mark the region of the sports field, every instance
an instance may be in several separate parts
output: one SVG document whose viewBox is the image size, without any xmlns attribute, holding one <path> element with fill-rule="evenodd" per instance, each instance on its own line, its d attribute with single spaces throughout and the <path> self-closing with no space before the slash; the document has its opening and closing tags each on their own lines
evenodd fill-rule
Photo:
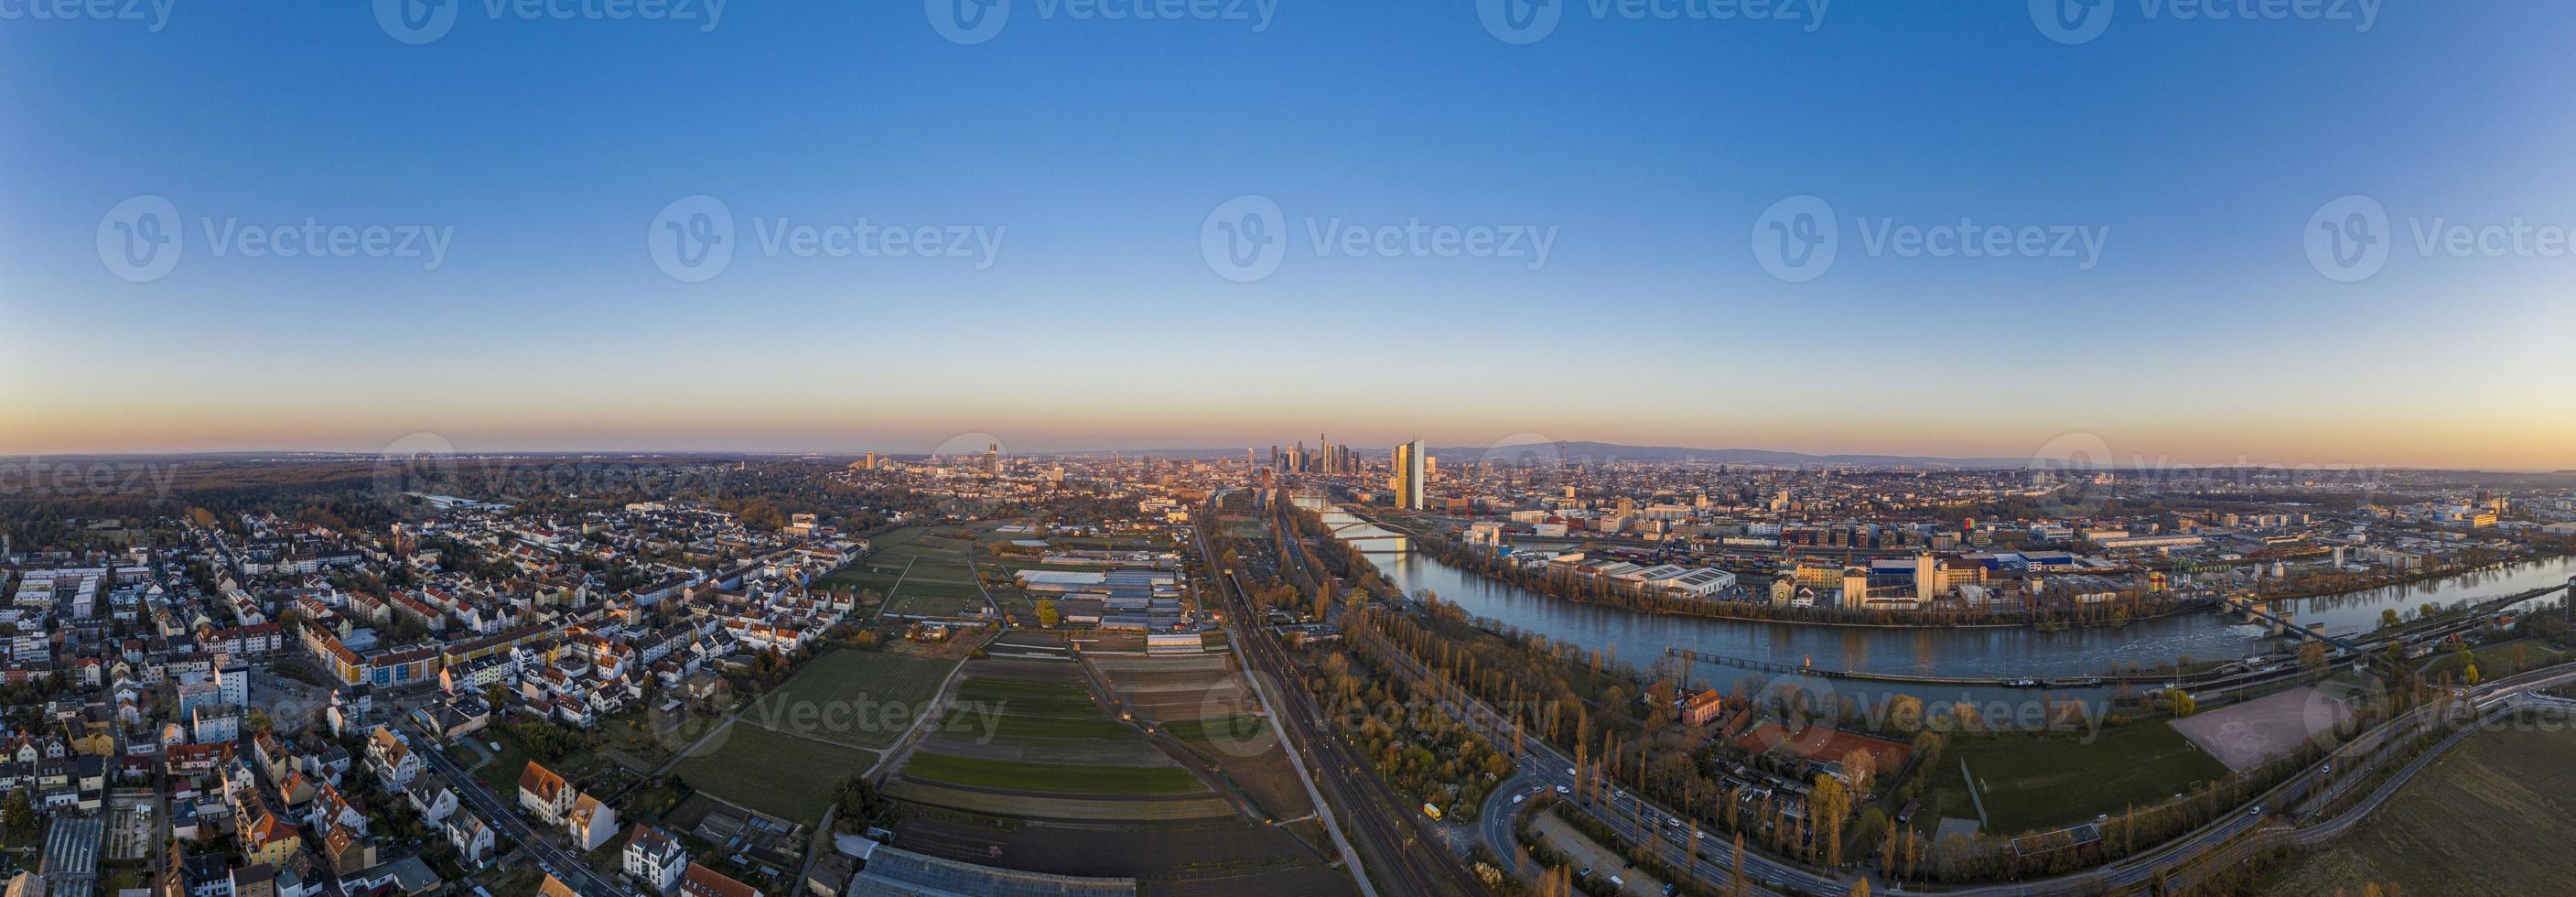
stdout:
<svg viewBox="0 0 2576 897">
<path fill-rule="evenodd" d="M 2232 770 L 2250 771 L 2277 757 L 2290 754 L 2314 740 L 2331 738 L 2337 727 L 2352 717 L 2350 706 L 2330 692 L 2315 688 L 2298 688 L 2175 720 L 2170 725 Z"/>
<path fill-rule="evenodd" d="M 1920 820 L 1978 817 L 1959 768 L 1963 759 L 1979 780 L 1990 834 L 2019 834 L 2026 831 L 2046 830 L 2157 803 L 2228 774 L 2228 768 L 2160 720 L 2105 727 L 2091 745 L 2081 736 L 2071 734 L 1955 736 L 1934 767 L 1923 771 L 1928 787 Z"/>
</svg>

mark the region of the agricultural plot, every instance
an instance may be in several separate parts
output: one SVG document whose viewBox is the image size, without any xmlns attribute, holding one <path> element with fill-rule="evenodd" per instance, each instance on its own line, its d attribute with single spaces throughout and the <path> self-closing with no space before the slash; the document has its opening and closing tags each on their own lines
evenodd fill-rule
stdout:
<svg viewBox="0 0 2576 897">
<path fill-rule="evenodd" d="M 971 663 L 952 710 L 937 730 L 907 761 L 900 774 L 905 780 L 972 790 L 1079 799 L 1092 796 L 1122 804 L 1141 804 L 1159 796 L 1205 796 L 1209 791 L 1201 781 L 1145 741 L 1139 731 L 1107 716 L 1082 685 L 1077 668 L 1069 664 L 986 660 Z"/>
<path fill-rule="evenodd" d="M 2576 780 L 2564 772 L 2576 759 L 2576 732 L 2507 729 L 2477 734 L 2438 759 L 2363 824 L 2329 846 L 2297 858 L 2253 891 L 2265 895 L 2361 894 L 2364 884 L 2394 886 L 2390 893 L 2461 895 L 2522 895 L 2566 892 L 2568 879 L 2559 859 L 2576 850 L 2576 831 L 2565 823 L 2576 816 Z"/>
<path fill-rule="evenodd" d="M 1086 660 L 1127 711 L 1152 722 L 1194 754 L 1216 768 L 1241 792 L 1276 820 L 1297 818 L 1313 811 L 1312 805 L 1247 679 L 1239 673 L 1232 655 L 1204 655 L 1180 657 L 1094 657 Z"/>
<path fill-rule="evenodd" d="M 1354 886 L 1295 835 L 1247 817 L 1236 797 L 1213 788 L 1200 773 L 1146 739 L 1144 716 L 1127 721 L 1097 702 L 1074 662 L 988 659 L 968 662 L 954 708 L 885 786 L 885 794 L 910 806 L 898 826 L 898 838 L 911 849 L 970 862 L 1061 874 L 1139 877 L 1156 893 L 1234 893 L 1349 894 Z"/>
<path fill-rule="evenodd" d="M 927 530 L 904 542 L 881 548 L 868 561 L 876 568 L 892 567 L 904 570 L 888 601 L 886 613 L 907 616 L 930 617 L 967 617 L 988 606 L 968 561 L 973 531 L 953 526 Z"/>
<path fill-rule="evenodd" d="M 748 809 L 809 826 L 818 822 L 831 802 L 830 782 L 862 772 L 875 763 L 876 753 L 769 730 L 740 721 L 728 729 L 714 750 L 682 761 L 676 772 L 690 785 L 707 794 Z"/>
<path fill-rule="evenodd" d="M 838 650 L 811 661 L 790 680 L 756 700 L 742 712 L 743 718 L 770 729 L 870 749 L 889 748 L 920 716 L 933 710 L 938 690 L 958 662 L 885 652 Z"/>
</svg>

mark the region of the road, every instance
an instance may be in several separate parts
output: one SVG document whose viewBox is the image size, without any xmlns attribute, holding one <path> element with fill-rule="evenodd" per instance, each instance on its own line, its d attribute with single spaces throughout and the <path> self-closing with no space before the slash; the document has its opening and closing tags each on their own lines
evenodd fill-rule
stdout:
<svg viewBox="0 0 2576 897">
<path fill-rule="evenodd" d="M 419 733 L 407 733 L 413 744 L 423 747 L 413 751 L 451 784 L 467 807 L 509 836 L 537 859 L 545 871 L 582 894 L 598 897 L 619 897 L 621 892 L 550 840 L 535 832 L 529 822 L 517 813 L 515 794 L 506 805 L 476 779 L 458 767 L 442 751 L 434 749 L 435 743 Z"/>
<path fill-rule="evenodd" d="M 1547 789 L 1525 771 L 1516 770 L 1514 775 L 1504 781 L 1487 796 L 1479 815 L 1479 836 L 1487 849 L 1499 858 L 1508 873 L 1518 879 L 1536 875 L 1536 868 L 1527 868 L 1514 833 L 1514 821 L 1528 797 Z"/>
<path fill-rule="evenodd" d="M 1262 627 L 1244 589 L 1231 572 L 1218 567 L 1216 555 L 1206 546 L 1204 534 L 1208 522 L 1203 520 L 1193 534 L 1201 557 L 1224 594 L 1235 644 L 1254 679 L 1280 684 L 1263 694 L 1299 763 L 1313 773 L 1316 785 L 1350 822 L 1351 845 L 1362 862 L 1353 872 L 1373 894 L 1376 883 L 1367 883 L 1371 871 L 1383 877 L 1377 881 L 1407 895 L 1482 894 L 1487 890 L 1448 855 L 1442 841 L 1413 822 L 1414 813 L 1390 809 L 1408 804 L 1385 788 L 1362 759 L 1326 725 L 1325 716 L 1310 694 L 1292 684 L 1303 681 L 1274 635 Z"/>
</svg>

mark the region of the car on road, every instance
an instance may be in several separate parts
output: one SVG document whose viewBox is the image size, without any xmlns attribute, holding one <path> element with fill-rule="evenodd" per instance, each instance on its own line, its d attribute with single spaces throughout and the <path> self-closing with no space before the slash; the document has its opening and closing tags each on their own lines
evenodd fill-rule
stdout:
<svg viewBox="0 0 2576 897">
<path fill-rule="evenodd" d="M 2249 809 L 2248 817 L 2259 817 L 2262 813 L 2263 809 L 2259 804 Z"/>
<path fill-rule="evenodd" d="M 1566 795 L 1571 793 L 1571 789 L 1567 786 L 1563 785 L 1557 785 L 1554 789 L 1557 794 L 1562 795 Z"/>
<path fill-rule="evenodd" d="M 1529 795 L 1525 794 L 1515 794 L 1510 802 L 1516 805 L 1524 802 Z"/>
</svg>

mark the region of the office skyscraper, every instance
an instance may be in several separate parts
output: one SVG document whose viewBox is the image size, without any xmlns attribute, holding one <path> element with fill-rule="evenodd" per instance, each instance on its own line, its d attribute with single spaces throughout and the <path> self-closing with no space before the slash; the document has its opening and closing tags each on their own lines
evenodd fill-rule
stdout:
<svg viewBox="0 0 2576 897">
<path fill-rule="evenodd" d="M 1423 442 L 1417 439 L 1397 446 L 1394 457 L 1396 494 L 1396 506 L 1410 510 L 1422 510 L 1426 507 L 1425 490 L 1427 479 L 1427 463 Z"/>
</svg>

